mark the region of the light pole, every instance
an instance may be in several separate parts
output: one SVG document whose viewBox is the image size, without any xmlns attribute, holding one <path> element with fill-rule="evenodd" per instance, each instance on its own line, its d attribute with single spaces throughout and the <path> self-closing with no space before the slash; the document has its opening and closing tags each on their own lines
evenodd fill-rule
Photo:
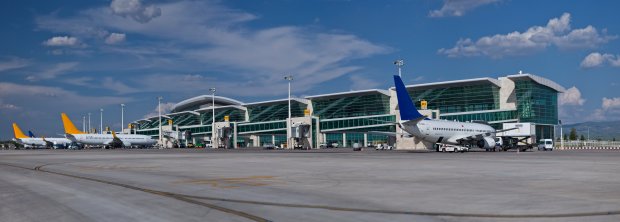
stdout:
<svg viewBox="0 0 620 222">
<path fill-rule="evenodd" d="M 85 131 L 86 127 L 86 116 L 83 116 L 83 132 L 86 132 L 86 129 Z"/>
<path fill-rule="evenodd" d="M 404 67 L 404 61 L 403 59 L 399 59 L 395 61 L 394 60 L 394 64 L 397 66 L 398 70 L 399 77 L 401 77 L 401 69 L 403 65 Z"/>
<path fill-rule="evenodd" d="M 290 149 L 291 147 L 291 139 L 292 135 L 291 128 L 291 87 L 291 81 L 293 80 L 293 76 L 292 75 L 289 75 L 284 77 L 284 79 L 288 81 L 288 110 L 287 129 L 287 149 Z"/>
<path fill-rule="evenodd" d="M 89 134 L 92 128 L 91 127 L 91 113 L 88 113 L 88 132 Z"/>
<path fill-rule="evenodd" d="M 561 136 L 560 134 L 561 142 L 560 140 L 561 144 L 561 150 L 565 149 L 564 148 L 564 146 L 563 139 L 564 141 L 563 135 L 562 122 L 563 121 L 559 120 L 558 121 L 560 128 L 560 132 Z"/>
<path fill-rule="evenodd" d="M 102 107 L 100 110 L 100 134 L 103 134 L 103 113 L 104 109 Z"/>
<path fill-rule="evenodd" d="M 121 133 L 123 132 L 124 126 L 124 112 L 125 104 L 121 104 Z"/>
<path fill-rule="evenodd" d="M 163 142 L 162 137 L 162 132 L 161 115 L 161 101 L 163 98 L 164 97 L 161 96 L 157 97 L 158 101 L 158 106 L 159 128 L 159 143 L 161 146 Z"/>
<path fill-rule="evenodd" d="M 211 136 L 211 148 L 215 148 L 215 144 L 214 141 L 216 140 L 215 135 L 215 107 L 214 102 L 216 90 L 216 88 L 210 88 L 209 90 L 212 94 L 212 113 Z"/>
</svg>

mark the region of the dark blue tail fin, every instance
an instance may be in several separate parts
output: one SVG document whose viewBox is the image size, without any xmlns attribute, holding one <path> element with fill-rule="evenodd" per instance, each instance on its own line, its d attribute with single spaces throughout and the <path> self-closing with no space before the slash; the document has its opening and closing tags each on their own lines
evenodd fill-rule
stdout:
<svg viewBox="0 0 620 222">
<path fill-rule="evenodd" d="M 412 120 L 419 119 L 426 116 L 423 116 L 415 107 L 409 95 L 401 78 L 395 75 L 394 80 L 396 92 L 400 114 L 401 120 Z"/>
<path fill-rule="evenodd" d="M 35 135 L 30 131 L 28 131 L 28 136 L 32 138 L 35 138 Z"/>
</svg>

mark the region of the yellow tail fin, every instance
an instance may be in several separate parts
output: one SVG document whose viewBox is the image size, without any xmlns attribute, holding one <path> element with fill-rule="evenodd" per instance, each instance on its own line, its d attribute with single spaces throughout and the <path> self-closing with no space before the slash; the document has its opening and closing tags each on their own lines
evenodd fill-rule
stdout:
<svg viewBox="0 0 620 222">
<path fill-rule="evenodd" d="M 65 133 L 70 134 L 86 134 L 86 133 L 79 130 L 78 130 L 69 118 L 65 113 L 61 113 L 61 116 L 63 124 L 65 131 Z"/>
<path fill-rule="evenodd" d="M 13 123 L 14 135 L 16 139 L 28 138 L 21 130 L 19 127 L 16 123 Z"/>
</svg>

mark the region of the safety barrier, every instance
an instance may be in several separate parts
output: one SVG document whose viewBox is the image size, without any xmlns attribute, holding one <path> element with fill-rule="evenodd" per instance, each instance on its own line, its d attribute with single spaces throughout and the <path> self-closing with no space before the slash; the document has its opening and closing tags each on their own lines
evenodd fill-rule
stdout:
<svg viewBox="0 0 620 222">
<path fill-rule="evenodd" d="M 558 148 L 561 150 L 620 150 L 620 147 L 599 147 L 585 146 L 583 147 L 570 147 Z"/>
</svg>

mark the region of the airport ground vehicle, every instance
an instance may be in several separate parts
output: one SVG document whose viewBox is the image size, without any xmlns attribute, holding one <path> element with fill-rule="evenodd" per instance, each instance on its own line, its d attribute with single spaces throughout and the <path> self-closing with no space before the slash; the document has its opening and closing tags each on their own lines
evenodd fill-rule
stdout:
<svg viewBox="0 0 620 222">
<path fill-rule="evenodd" d="M 393 150 L 393 146 L 391 146 L 387 144 L 377 144 L 377 147 L 376 145 L 375 150 Z"/>
<path fill-rule="evenodd" d="M 276 149 L 276 146 L 273 144 L 263 144 L 263 148 L 266 149 Z"/>
<path fill-rule="evenodd" d="M 535 125 L 532 123 L 504 123 L 503 126 L 504 129 L 514 129 L 498 133 L 497 136 L 496 147 L 491 150 L 494 151 L 498 148 L 501 151 L 506 151 L 510 149 L 517 149 L 520 151 L 526 151 L 535 147 L 537 147 Z"/>
<path fill-rule="evenodd" d="M 440 152 L 465 152 L 469 151 L 469 148 L 465 146 L 461 146 L 446 144 L 438 144 L 437 151 Z"/>
<path fill-rule="evenodd" d="M 539 141 L 538 150 L 547 151 L 552 151 L 553 149 L 553 140 L 551 139 L 542 139 Z"/>
</svg>

